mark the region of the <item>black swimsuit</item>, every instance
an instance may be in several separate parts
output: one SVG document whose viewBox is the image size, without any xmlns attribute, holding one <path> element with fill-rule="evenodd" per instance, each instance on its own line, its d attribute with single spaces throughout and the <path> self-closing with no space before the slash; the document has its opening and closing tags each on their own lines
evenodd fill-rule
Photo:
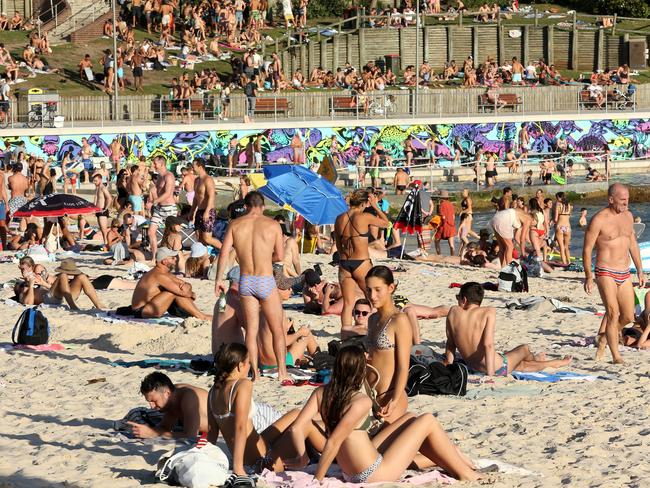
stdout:
<svg viewBox="0 0 650 488">
<path fill-rule="evenodd" d="M 371 261 L 370 258 L 362 259 L 342 259 L 342 257 L 339 261 L 339 267 L 347 271 L 352 275 L 365 261 Z M 358 236 L 351 236 L 347 238 L 350 240 L 354 237 L 366 237 L 368 240 L 368 242 L 373 242 L 369 239 L 375 240 L 369 230 L 365 233 L 361 233 L 353 226 L 351 218 L 348 212 L 345 213 L 348 215 L 348 224 L 352 226 L 353 230 L 357 232 Z"/>
</svg>

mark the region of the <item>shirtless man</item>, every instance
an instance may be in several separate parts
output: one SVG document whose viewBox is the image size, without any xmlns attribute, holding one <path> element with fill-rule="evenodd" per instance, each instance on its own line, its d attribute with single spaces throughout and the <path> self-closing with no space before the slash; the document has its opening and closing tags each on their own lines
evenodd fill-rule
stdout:
<svg viewBox="0 0 650 488">
<path fill-rule="evenodd" d="M 168 171 L 166 159 L 162 156 L 156 156 L 153 160 L 153 169 L 158 175 L 150 196 L 150 202 L 152 214 L 148 234 L 152 256 L 156 256 L 157 247 L 158 243 L 157 232 L 158 227 L 162 225 L 166 218 L 170 216 L 177 216 L 177 208 L 174 196 L 175 180 L 173 174 Z"/>
<path fill-rule="evenodd" d="M 205 389 L 186 384 L 174 384 L 168 376 L 161 372 L 157 371 L 146 375 L 141 384 L 140 391 L 151 407 L 165 414 L 160 423 L 154 427 L 129 421 L 133 434 L 137 438 L 151 438 L 155 437 L 172 438 L 196 438 L 198 434 L 208 432 L 208 418 L 207 413 L 208 393 Z M 173 431 L 179 421 L 182 425 L 183 431 Z"/>
<path fill-rule="evenodd" d="M 467 364 L 472 370 L 483 373 L 489 376 L 506 376 L 515 370 L 525 372 L 537 372 L 549 367 L 554 368 L 568 365 L 573 359 L 569 356 L 555 360 L 547 360 L 545 353 L 533 355 L 530 350 L 528 345 L 521 345 L 505 353 L 496 352 L 494 341 L 496 318 L 496 310 L 492 307 L 480 307 L 485 293 L 480 283 L 468 282 L 461 287 L 457 297 L 458 305 L 451 308 L 447 317 L 446 328 L 447 341 L 445 355 L 445 364 L 450 364 L 454 362 L 454 354 L 457 349 Z"/>
<path fill-rule="evenodd" d="M 96 190 L 95 189 L 94 205 L 100 209 L 100 211 L 95 213 L 100 230 L 102 235 L 103 241 L 106 245 L 108 244 L 107 235 L 109 229 L 108 225 L 109 209 L 111 208 L 112 200 L 111 194 L 103 183 L 101 174 L 93 174 L 92 180 Z"/>
<path fill-rule="evenodd" d="M 284 331 L 282 326 L 283 312 L 273 273 L 273 261 L 280 262 L 284 260 L 284 249 L 280 225 L 272 219 L 264 216 L 264 197 L 259 193 L 254 191 L 247 194 L 244 201 L 247 213 L 231 222 L 226 232 L 218 259 L 215 291 L 216 297 L 228 289 L 222 278 L 231 248 L 235 248 L 241 271 L 239 290 L 241 303 L 244 313 L 246 325 L 246 345 L 248 349 L 254 380 L 259 379 L 257 337 L 259 326 L 259 313 L 260 307 L 273 336 L 273 348 L 276 358 L 286 358 L 286 343 Z M 278 378 L 281 382 L 290 380 L 284 362 L 278 363 Z"/>
<path fill-rule="evenodd" d="M 303 297 L 305 308 L 315 313 L 319 313 L 323 315 L 342 315 L 344 302 L 340 285 L 337 283 L 330 283 L 323 281 L 317 273 L 313 270 L 308 270 L 304 272 L 305 284 L 303 291 Z M 357 298 L 364 296 L 357 291 Z"/>
<path fill-rule="evenodd" d="M 523 80 L 523 74 L 525 69 L 521 62 L 515 57 L 512 58 L 512 85 L 525 85 L 525 82 Z"/>
<path fill-rule="evenodd" d="M 121 166 L 121 159 L 123 155 L 124 150 L 120 142 L 118 137 L 115 137 L 111 144 L 110 143 L 111 154 L 110 158 L 113 165 L 114 171 L 115 169 L 116 174 L 119 173 Z"/>
<path fill-rule="evenodd" d="M 344 341 L 350 338 L 367 335 L 368 323 L 369 316 L 372 312 L 373 309 L 369 301 L 365 298 L 360 298 L 355 303 L 353 310 L 353 325 L 343 326 L 341 330 L 341 340 Z"/>
<path fill-rule="evenodd" d="M 212 176 L 207 174 L 205 160 L 201 158 L 198 158 L 193 161 L 193 169 L 196 176 L 194 184 L 194 193 L 192 206 L 190 215 L 194 217 L 194 227 L 198 234 L 200 242 L 206 245 L 217 249 L 221 249 L 221 242 L 212 236 L 217 217 L 216 211 L 214 207 L 215 197 L 215 186 Z"/>
<path fill-rule="evenodd" d="M 93 170 L 94 166 L 91 159 L 90 159 L 94 153 L 93 149 L 89 144 L 85 136 L 82 140 L 82 146 L 80 150 L 80 155 L 83 166 L 84 181 L 89 181 L 89 172 Z"/>
<path fill-rule="evenodd" d="M 17 210 L 28 202 L 26 195 L 26 193 L 29 187 L 29 180 L 22 173 L 23 167 L 22 163 L 16 163 L 11 167 L 12 175 L 8 177 L 8 186 L 11 193 L 11 197 L 8 202 L 9 206 L 9 216 L 11 217 Z M 21 223 L 21 230 L 23 226 Z"/>
<path fill-rule="evenodd" d="M 409 183 L 409 175 L 405 172 L 403 168 L 399 167 L 396 172 L 394 179 L 394 187 L 396 195 L 403 195 Z"/>
<path fill-rule="evenodd" d="M 495 159 L 491 152 L 486 154 L 485 171 L 485 178 L 487 187 L 491 187 L 495 185 L 496 177 L 497 175 Z"/>
<path fill-rule="evenodd" d="M 618 349 L 619 336 L 624 326 L 634 320 L 634 295 L 629 266 L 631 257 L 636 268 L 640 288 L 644 287 L 645 281 L 638 243 L 633 228 L 633 217 L 628 208 L 629 192 L 627 187 L 619 183 L 614 183 L 608 189 L 608 207 L 596 213 L 590 221 L 585 235 L 583 251 L 583 263 L 591 263 L 592 251 L 595 245 L 597 254 L 595 268 L 596 284 L 606 310 L 606 320 L 602 324 L 598 334 L 596 360 L 603 359 L 605 352 L 605 345 L 609 346 L 614 364 L 622 364 L 623 360 Z M 585 266 L 585 276 L 584 289 L 590 296 L 593 290 L 593 279 L 591 266 Z"/>
<path fill-rule="evenodd" d="M 144 215 L 143 195 L 144 176 L 139 165 L 133 165 L 131 168 L 131 173 L 127 185 L 127 190 L 129 194 L 128 201 L 132 204 L 133 212 L 140 215 Z"/>
<path fill-rule="evenodd" d="M 4 167 L 0 165 L 0 240 L 2 244 L 2 249 L 7 249 L 7 222 L 6 222 L 9 205 L 6 183 Z"/>
<path fill-rule="evenodd" d="M 155 256 L 156 266 L 141 277 L 133 293 L 131 305 L 134 317 L 139 318 L 160 318 L 166 311 L 175 316 L 184 317 L 189 315 L 204 320 L 210 321 L 213 316 L 202 313 L 196 306 L 194 301 L 196 297 L 190 284 L 172 274 L 172 270 L 177 269 L 178 252 L 165 247 L 157 248 Z"/>
</svg>

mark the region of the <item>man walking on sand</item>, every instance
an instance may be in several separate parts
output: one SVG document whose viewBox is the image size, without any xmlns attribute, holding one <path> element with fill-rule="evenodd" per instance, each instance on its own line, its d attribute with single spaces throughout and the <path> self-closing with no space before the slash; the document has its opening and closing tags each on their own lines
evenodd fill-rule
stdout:
<svg viewBox="0 0 650 488">
<path fill-rule="evenodd" d="M 273 349 L 278 362 L 278 378 L 281 382 L 291 381 L 286 369 L 286 362 L 280 359 L 287 357 L 286 341 L 283 326 L 283 310 L 273 274 L 273 261 L 282 262 L 284 257 L 284 248 L 281 228 L 277 222 L 263 215 L 264 209 L 264 197 L 258 192 L 254 191 L 247 194 L 244 201 L 247 213 L 231 222 L 226 232 L 218 259 L 215 292 L 217 296 L 228 289 L 222 278 L 231 248 L 235 248 L 240 268 L 239 290 L 241 305 L 244 313 L 246 332 L 246 345 L 248 349 L 254 381 L 259 378 L 257 337 L 259 330 L 259 315 L 260 308 L 273 337 Z"/>
<path fill-rule="evenodd" d="M 167 170 L 167 164 L 165 158 L 161 156 L 156 156 L 153 160 L 153 169 L 158 175 L 155 182 L 155 186 L 152 190 L 150 197 L 151 198 L 152 212 L 148 234 L 152 256 L 156 255 L 158 245 L 157 230 L 169 216 L 177 216 L 178 212 L 174 196 L 175 182 L 173 174 Z"/>
<path fill-rule="evenodd" d="M 496 318 L 496 310 L 492 307 L 481 307 L 484 296 L 484 288 L 477 282 L 467 282 L 461 287 L 457 297 L 458 305 L 451 308 L 447 317 L 446 330 L 447 339 L 445 357 L 445 364 L 450 364 L 454 362 L 455 351 L 458 350 L 466 363 L 472 370 L 480 372 L 490 376 L 506 376 L 515 370 L 525 372 L 536 372 L 548 368 L 555 368 L 568 365 L 572 359 L 570 355 L 558 360 L 547 360 L 545 353 L 532 354 L 528 345 L 521 345 L 505 353 L 496 352 L 494 341 Z"/>
<path fill-rule="evenodd" d="M 220 249 L 221 245 L 220 241 L 213 237 L 213 232 L 217 217 L 216 211 L 214 207 L 215 193 L 215 187 L 213 179 L 206 171 L 205 159 L 198 158 L 193 161 L 193 170 L 197 177 L 194 182 L 194 195 L 190 215 L 194 216 L 194 226 L 200 241 L 207 246 L 211 246 L 216 249 Z"/>
<path fill-rule="evenodd" d="M 100 211 L 95 213 L 105 247 L 108 246 L 108 221 L 112 200 L 111 194 L 103 183 L 101 174 L 97 173 L 93 175 L 92 180 L 96 190 L 95 189 L 94 205 L 100 209 Z"/>
<path fill-rule="evenodd" d="M 615 182 L 608 189 L 608 206 L 594 215 L 589 223 L 584 239 L 583 258 L 585 265 L 585 276 L 584 289 L 590 296 L 593 290 L 593 277 L 591 268 L 592 250 L 596 247 L 596 260 L 594 272 L 598 289 L 606 311 L 606 319 L 602 323 L 598 333 L 596 359 L 600 360 L 604 357 L 606 344 L 611 350 L 613 363 L 622 364 L 623 360 L 618 349 L 619 337 L 624 326 L 634 320 L 634 294 L 630 271 L 630 255 L 636 268 L 640 289 L 645 283 L 638 243 L 633 228 L 633 216 L 628 209 L 629 193 L 627 186 Z"/>
</svg>

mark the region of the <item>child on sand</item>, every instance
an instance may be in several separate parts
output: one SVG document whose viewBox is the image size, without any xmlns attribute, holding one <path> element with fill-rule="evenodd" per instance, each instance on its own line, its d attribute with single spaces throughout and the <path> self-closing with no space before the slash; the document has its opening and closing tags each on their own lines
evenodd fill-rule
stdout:
<svg viewBox="0 0 650 488">
<path fill-rule="evenodd" d="M 457 348 L 467 364 L 475 371 L 487 374 L 489 376 L 506 376 L 514 370 L 529 372 L 536 372 L 550 367 L 555 368 L 568 365 L 573 358 L 569 356 L 555 360 L 547 360 L 545 353 L 533 355 L 530 350 L 528 345 L 521 345 L 505 353 L 496 352 L 494 342 L 494 336 L 496 317 L 496 310 L 492 307 L 480 307 L 485 293 L 480 283 L 468 282 L 461 287 L 457 296 L 458 306 L 452 307 L 447 317 L 447 324 L 446 329 L 447 339 L 445 363 L 450 364 L 454 362 L 454 355 Z"/>
</svg>

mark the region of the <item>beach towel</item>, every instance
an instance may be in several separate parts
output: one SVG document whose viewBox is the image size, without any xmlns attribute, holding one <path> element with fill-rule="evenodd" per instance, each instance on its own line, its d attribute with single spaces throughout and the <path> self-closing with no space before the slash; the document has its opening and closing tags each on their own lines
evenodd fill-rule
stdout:
<svg viewBox="0 0 650 488">
<path fill-rule="evenodd" d="M 53 344 L 31 345 L 15 344 L 17 345 L 9 344 L 4 344 L 0 345 L 0 351 L 5 352 L 16 349 L 17 350 L 26 350 L 38 352 L 57 351 L 65 350 L 66 348 L 63 344 L 54 343 Z"/>
<path fill-rule="evenodd" d="M 510 374 L 516 379 L 519 380 L 534 381 L 552 383 L 571 380 L 578 381 L 594 381 L 600 377 L 596 375 L 590 375 L 566 371 L 546 372 L 542 371 L 538 372 L 524 372 L 514 371 Z"/>
<path fill-rule="evenodd" d="M 282 473 L 276 473 L 265 469 L 260 476 L 261 480 L 270 486 L 276 488 L 310 488 L 314 487 L 331 488 L 358 487 L 385 485 L 387 483 L 350 483 L 343 481 L 343 475 L 341 469 L 334 465 L 328 470 L 327 476 L 323 479 L 322 483 L 318 483 L 313 476 L 315 472 L 317 465 L 313 464 L 304 468 L 304 471 L 286 471 Z M 424 473 L 408 471 L 402 477 L 399 482 L 411 485 L 415 485 L 430 486 L 435 483 L 444 484 L 456 483 L 455 479 L 451 478 L 436 470 L 432 470 Z"/>
<path fill-rule="evenodd" d="M 122 323 L 120 324 L 129 323 L 154 324 L 159 325 L 179 325 L 185 320 L 182 318 L 173 316 L 166 314 L 162 317 L 156 318 L 141 319 L 130 316 L 126 316 L 120 315 L 113 311 L 103 311 L 95 314 L 95 317 L 109 323 Z"/>
<path fill-rule="evenodd" d="M 147 359 L 135 361 L 127 361 L 119 360 L 109 363 L 111 366 L 118 367 L 118 366 L 125 367 L 137 367 L 144 368 L 155 367 L 169 369 L 191 369 L 191 364 L 192 360 L 188 359 L 169 359 L 153 358 L 151 359 Z"/>
</svg>

